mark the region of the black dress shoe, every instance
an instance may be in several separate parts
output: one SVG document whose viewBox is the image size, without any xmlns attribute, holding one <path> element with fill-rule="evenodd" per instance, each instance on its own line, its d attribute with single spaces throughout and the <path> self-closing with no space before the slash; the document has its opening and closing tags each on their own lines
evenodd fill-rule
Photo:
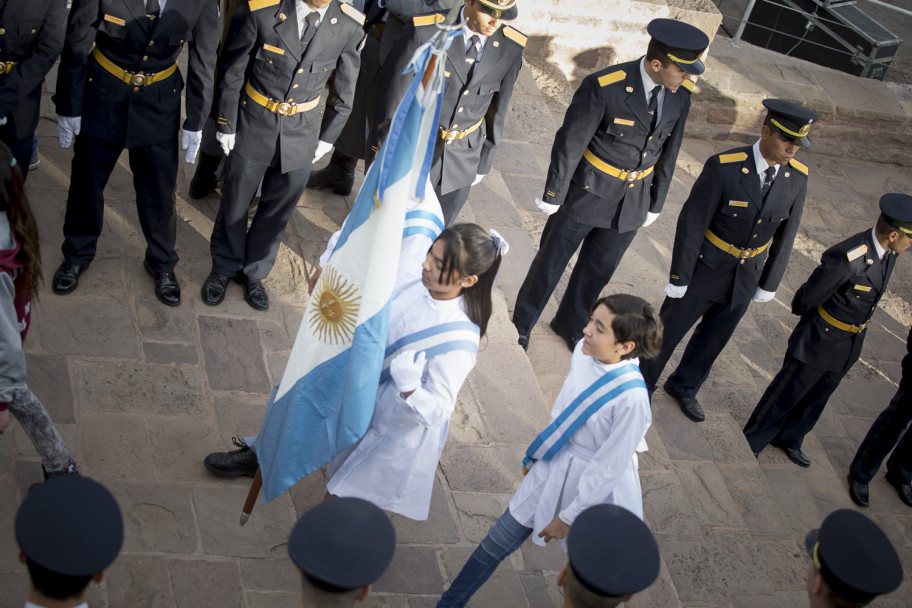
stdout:
<svg viewBox="0 0 912 608">
<path fill-rule="evenodd" d="M 248 447 L 239 438 L 233 437 L 232 441 L 239 449 L 227 452 L 215 452 L 208 455 L 204 460 L 204 465 L 208 471 L 219 477 L 234 478 L 242 476 L 255 477 L 258 466 L 258 460 L 255 452 Z"/>
<path fill-rule="evenodd" d="M 563 339 L 567 345 L 569 349 L 573 352 L 580 338 L 574 336 L 553 319 L 552 319 L 549 325 L 554 333 Z"/>
<path fill-rule="evenodd" d="M 520 334 L 518 337 L 517 343 L 521 346 L 524 351 L 528 351 L 529 340 L 529 336 Z"/>
<path fill-rule="evenodd" d="M 804 454 L 800 448 L 793 448 L 778 444 L 773 443 L 772 445 L 781 449 L 792 462 L 803 468 L 810 468 L 811 462 L 808 457 Z"/>
<path fill-rule="evenodd" d="M 269 309 L 269 302 L 268 295 L 261 281 L 256 279 L 251 279 L 240 273 L 233 279 L 243 287 L 244 291 L 244 299 L 251 307 L 259 311 L 264 311 Z"/>
<path fill-rule="evenodd" d="M 197 167 L 191 180 L 189 187 L 189 196 L 193 199 L 198 200 L 203 198 L 217 189 L 218 183 L 216 172 L 221 161 L 222 157 L 218 155 L 212 155 L 200 152 L 198 158 Z"/>
<path fill-rule="evenodd" d="M 219 305 L 224 299 L 229 280 L 228 276 L 212 271 L 204 283 L 201 289 L 201 296 L 204 303 L 211 306 Z"/>
<path fill-rule="evenodd" d="M 350 172 L 330 162 L 325 168 L 312 172 L 306 186 L 309 189 L 313 189 L 318 190 L 331 188 L 334 194 L 345 196 L 349 195 L 352 191 L 354 180 L 354 172 Z"/>
<path fill-rule="evenodd" d="M 855 480 L 850 473 L 848 476 L 849 490 L 850 497 L 855 504 L 862 507 L 869 507 L 869 489 L 868 484 Z"/>
<path fill-rule="evenodd" d="M 155 281 L 155 294 L 159 301 L 165 305 L 174 307 L 180 305 L 180 287 L 175 274 L 172 272 L 160 272 L 153 270 L 147 261 L 144 261 L 144 267 L 147 272 Z"/>
<path fill-rule="evenodd" d="M 88 269 L 89 265 L 79 265 L 64 261 L 60 265 L 54 274 L 52 284 L 52 289 L 55 294 L 62 295 L 67 294 L 75 290 L 78 284 L 80 275 Z"/>
<path fill-rule="evenodd" d="M 912 486 L 911 484 L 900 479 L 895 478 L 888 473 L 886 477 L 887 482 L 897 490 L 900 500 L 908 506 L 912 506 Z"/>
<path fill-rule="evenodd" d="M 663 386 L 664 391 L 676 400 L 685 416 L 695 422 L 701 422 L 705 420 L 705 414 L 696 398 L 684 396 L 676 392 L 667 380 Z"/>
</svg>

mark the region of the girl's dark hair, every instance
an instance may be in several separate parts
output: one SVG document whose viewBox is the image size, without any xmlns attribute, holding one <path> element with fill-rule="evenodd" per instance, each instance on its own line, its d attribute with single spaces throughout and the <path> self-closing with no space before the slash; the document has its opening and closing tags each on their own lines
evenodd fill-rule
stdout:
<svg viewBox="0 0 912 608">
<path fill-rule="evenodd" d="M 604 305 L 615 315 L 611 326 L 617 342 L 633 342 L 636 347 L 628 354 L 622 359 L 637 357 L 648 359 L 656 357 L 659 353 L 661 346 L 663 326 L 653 306 L 639 297 L 627 294 L 614 294 L 598 299 L 591 309 L 592 313 L 600 305 Z"/>
<path fill-rule="evenodd" d="M 456 272 L 461 276 L 477 275 L 478 279 L 474 285 L 463 289 L 469 319 L 480 327 L 481 337 L 486 334 L 487 325 L 492 313 L 491 290 L 501 262 L 501 255 L 491 235 L 476 224 L 457 224 L 443 230 L 437 240 L 444 243 L 443 261 L 440 278 L 441 283 L 447 283 L 453 280 Z"/>
<path fill-rule="evenodd" d="M 19 167 L 14 165 L 12 153 L 6 145 L 0 142 L 0 211 L 7 211 L 10 225 L 14 237 L 21 246 L 16 258 L 21 264 L 21 287 L 17 286 L 17 291 L 21 289 L 33 298 L 37 296 L 38 288 L 42 279 L 42 275 L 37 224 L 31 210 L 25 193 L 23 180 Z"/>
</svg>

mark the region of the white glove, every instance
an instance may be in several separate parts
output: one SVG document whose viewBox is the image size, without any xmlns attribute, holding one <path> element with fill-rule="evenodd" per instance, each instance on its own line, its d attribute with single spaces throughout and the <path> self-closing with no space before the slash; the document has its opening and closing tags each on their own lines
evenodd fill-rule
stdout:
<svg viewBox="0 0 912 608">
<path fill-rule="evenodd" d="M 220 145 L 223 151 L 226 156 L 230 154 L 233 149 L 235 145 L 236 139 L 236 134 L 232 133 L 230 134 L 220 133 L 216 133 L 216 138 Z"/>
<path fill-rule="evenodd" d="M 473 186 L 481 182 L 482 180 L 485 176 L 484 174 L 476 174 L 476 176 L 474 180 L 471 185 Z"/>
<path fill-rule="evenodd" d="M 658 213 L 647 212 L 647 215 L 645 220 L 641 227 L 646 227 L 650 225 L 655 222 L 659 215 Z"/>
<path fill-rule="evenodd" d="M 185 162 L 189 164 L 195 164 L 198 151 L 200 146 L 202 131 L 188 131 L 182 129 L 182 135 L 181 146 L 184 151 L 185 149 Z"/>
<path fill-rule="evenodd" d="M 668 284 L 664 289 L 665 294 L 670 298 L 676 299 L 680 298 L 684 296 L 687 290 L 688 286 L 679 286 Z"/>
<path fill-rule="evenodd" d="M 0 126 L 6 125 L 7 123 L 7 117 L 5 116 L 1 117 L 0 118 Z"/>
<path fill-rule="evenodd" d="M 312 164 L 318 161 L 327 153 L 333 148 L 333 144 L 331 144 L 321 140 L 319 140 L 315 152 Z"/>
<path fill-rule="evenodd" d="M 534 202 L 536 206 L 543 212 L 547 215 L 552 215 L 559 209 L 559 205 L 550 204 L 545 202 L 538 198 L 536 198 Z"/>
<path fill-rule="evenodd" d="M 390 365 L 390 374 L 396 386 L 400 393 L 409 393 L 415 390 L 420 386 L 422 377 L 426 362 L 426 355 L 424 351 L 416 354 L 416 351 L 410 350 L 405 350 L 393 359 Z"/>
<path fill-rule="evenodd" d="M 62 116 L 58 116 L 58 136 L 61 147 L 65 148 L 69 148 L 73 141 L 74 137 L 80 133 L 81 127 L 81 116 L 72 117 Z"/>
<path fill-rule="evenodd" d="M 775 297 L 775 292 L 770 292 L 757 287 L 755 292 L 752 297 L 752 301 L 760 303 L 767 302 L 771 300 Z"/>
</svg>

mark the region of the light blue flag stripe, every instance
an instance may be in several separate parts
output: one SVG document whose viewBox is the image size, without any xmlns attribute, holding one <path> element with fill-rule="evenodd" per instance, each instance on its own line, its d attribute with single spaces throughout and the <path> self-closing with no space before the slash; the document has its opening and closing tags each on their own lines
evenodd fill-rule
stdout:
<svg viewBox="0 0 912 608">
<path fill-rule="evenodd" d="M 471 353 L 476 356 L 480 345 L 476 342 L 465 340 L 455 340 L 442 343 L 422 350 L 425 354 L 428 360 L 436 356 L 457 350 L 463 350 Z M 385 382 L 391 379 L 391 375 L 389 367 L 383 369 L 380 378 L 380 383 Z"/>
<path fill-rule="evenodd" d="M 386 347 L 384 355 L 388 356 L 408 344 L 436 335 L 454 331 L 468 331 L 480 336 L 480 328 L 475 324 L 469 321 L 453 321 L 422 330 L 408 335 L 401 338 L 394 343 Z"/>
<path fill-rule="evenodd" d="M 439 234 L 432 229 L 427 227 L 421 226 L 412 226 L 404 229 L 403 232 L 403 237 L 406 237 L 418 234 L 423 234 L 427 236 L 432 240 L 436 240 Z"/>
<path fill-rule="evenodd" d="M 440 231 L 444 230 L 445 226 L 441 218 L 431 212 L 423 210 L 413 210 L 406 213 L 406 221 L 423 219 L 431 222 L 438 226 Z"/>
</svg>

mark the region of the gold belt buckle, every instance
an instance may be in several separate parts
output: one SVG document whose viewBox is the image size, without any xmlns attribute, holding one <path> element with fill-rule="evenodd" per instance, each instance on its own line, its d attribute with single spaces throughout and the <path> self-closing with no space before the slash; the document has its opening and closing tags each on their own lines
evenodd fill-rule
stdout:
<svg viewBox="0 0 912 608">
<path fill-rule="evenodd" d="M 631 172 L 626 172 L 626 174 L 625 181 L 629 182 L 636 181 L 639 175 L 639 171 L 629 171 Z"/>
<path fill-rule="evenodd" d="M 138 86 L 143 86 L 146 84 L 146 80 L 147 76 L 141 72 L 136 73 L 126 73 L 129 77 L 129 81 L 131 85 Z"/>
<path fill-rule="evenodd" d="M 283 116 L 290 115 L 294 107 L 292 103 L 283 102 L 276 104 L 275 112 L 280 115 Z"/>
<path fill-rule="evenodd" d="M 742 260 L 749 259 L 752 255 L 752 250 L 750 249 L 743 249 L 738 257 Z"/>
<path fill-rule="evenodd" d="M 442 134 L 444 140 L 446 144 L 449 144 L 457 138 L 459 132 L 455 131 L 446 131 L 444 130 Z"/>
</svg>

